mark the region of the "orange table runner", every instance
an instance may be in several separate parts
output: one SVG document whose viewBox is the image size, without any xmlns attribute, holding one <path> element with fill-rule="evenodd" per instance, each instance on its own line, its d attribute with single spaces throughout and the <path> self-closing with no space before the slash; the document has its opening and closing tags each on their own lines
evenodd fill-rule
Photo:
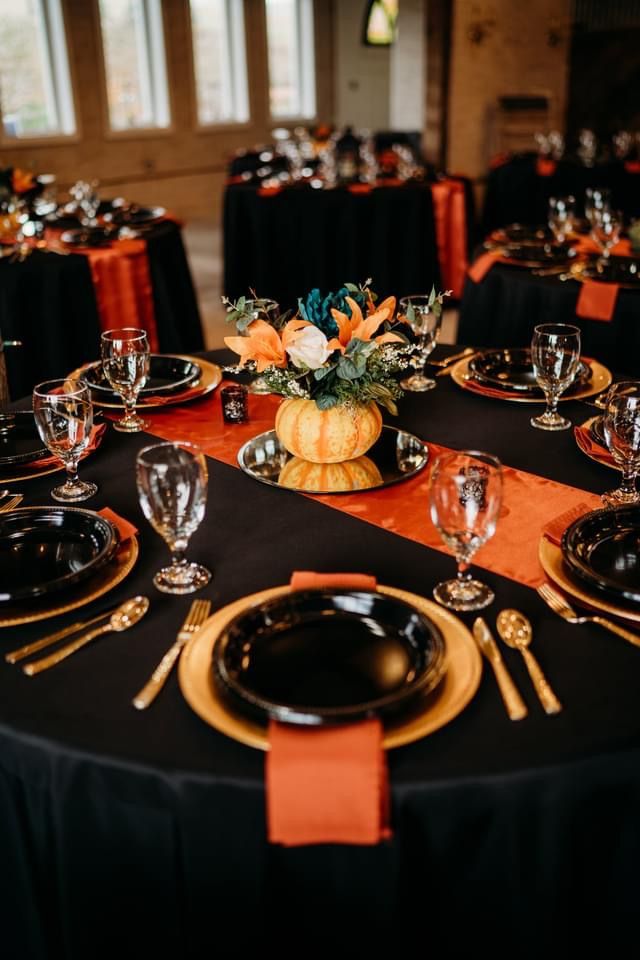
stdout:
<svg viewBox="0 0 640 960">
<path fill-rule="evenodd" d="M 496 534 L 475 556 L 474 564 L 531 587 L 538 585 L 545 579 L 538 560 L 538 543 L 543 530 L 550 520 L 584 502 L 591 510 L 601 506 L 600 498 L 577 488 L 505 466 L 503 504 Z M 273 429 L 276 410 L 280 401 L 279 397 L 249 395 L 249 422 L 232 426 L 223 422 L 219 397 L 217 392 L 195 405 L 176 408 L 159 413 L 145 412 L 149 432 L 165 440 L 195 442 L 208 455 L 226 464 L 237 466 L 237 452 L 243 444 L 262 432 Z M 370 492 L 333 495 L 307 495 L 327 506 L 444 553 L 449 553 L 429 517 L 427 498 L 428 469 L 401 484 Z M 429 442 L 431 462 L 447 448 Z"/>
</svg>

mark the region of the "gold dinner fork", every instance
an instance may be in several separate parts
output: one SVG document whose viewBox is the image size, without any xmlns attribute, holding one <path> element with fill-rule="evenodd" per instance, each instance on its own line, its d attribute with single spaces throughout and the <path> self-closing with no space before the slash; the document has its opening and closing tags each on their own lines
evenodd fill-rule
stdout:
<svg viewBox="0 0 640 960">
<path fill-rule="evenodd" d="M 146 709 L 153 701 L 160 691 L 186 643 L 200 628 L 209 615 L 212 601 L 206 600 L 194 600 L 173 646 L 167 651 L 146 684 L 132 700 L 133 705 L 139 710 Z"/>
<path fill-rule="evenodd" d="M 640 647 L 640 636 L 615 623 L 607 618 L 596 615 L 578 615 L 574 609 L 563 596 L 553 589 L 549 584 L 546 583 L 537 588 L 537 592 L 552 610 L 568 622 L 574 624 L 596 623 L 634 645 Z"/>
<path fill-rule="evenodd" d="M 13 510 L 21 503 L 23 499 L 23 495 L 15 495 L 6 500 L 6 502 L 2 501 L 0 507 L 0 513 L 8 512 Z"/>
</svg>

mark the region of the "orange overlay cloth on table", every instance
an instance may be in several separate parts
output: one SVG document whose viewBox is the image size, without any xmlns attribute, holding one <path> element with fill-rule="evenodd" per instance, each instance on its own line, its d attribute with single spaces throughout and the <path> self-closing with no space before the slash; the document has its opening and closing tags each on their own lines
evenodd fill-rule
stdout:
<svg viewBox="0 0 640 960">
<path fill-rule="evenodd" d="M 73 248 L 72 253 L 86 255 L 89 262 L 97 303 L 101 331 L 126 327 L 140 328 L 147 331 L 151 352 L 159 352 L 159 344 L 147 250 L 145 239 L 125 239 L 114 242 L 109 248 Z"/>
<path fill-rule="evenodd" d="M 601 507 L 601 498 L 579 489 L 505 466 L 504 477 L 503 505 L 496 534 L 474 557 L 474 564 L 533 588 L 545 579 L 538 560 L 538 543 L 545 525 L 554 517 L 584 501 L 592 510 Z M 249 395 L 249 421 L 243 424 L 230 425 L 223 422 L 218 392 L 196 404 L 155 413 L 145 411 L 149 432 L 166 440 L 195 442 L 208 455 L 229 465 L 237 466 L 237 455 L 242 444 L 259 434 L 273 429 L 280 397 Z M 428 516 L 427 497 L 428 469 L 401 484 L 366 493 L 353 493 L 327 496 L 309 495 L 314 500 L 441 552 L 450 554 Z M 430 461 L 448 449 L 429 442 Z"/>
<path fill-rule="evenodd" d="M 459 180 L 447 178 L 431 185 L 441 279 L 444 289 L 452 289 L 453 296 L 458 299 L 462 296 L 465 276 L 468 264 L 466 212 L 464 183 Z"/>
<path fill-rule="evenodd" d="M 382 746 L 383 730 L 379 719 L 332 727 L 310 729 L 271 721 L 269 725 L 269 749 L 265 761 L 265 772 L 268 836 L 270 842 L 290 846 L 332 843 L 374 845 L 391 836 L 389 825 L 389 789 L 386 756 Z M 375 578 L 354 574 L 320 574 L 299 571 L 291 577 L 292 590 L 326 586 L 376 589 Z"/>
</svg>

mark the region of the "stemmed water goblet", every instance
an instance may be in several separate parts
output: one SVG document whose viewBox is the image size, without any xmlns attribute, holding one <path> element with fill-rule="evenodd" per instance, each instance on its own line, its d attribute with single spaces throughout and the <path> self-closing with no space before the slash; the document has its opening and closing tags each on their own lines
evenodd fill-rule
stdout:
<svg viewBox="0 0 640 960">
<path fill-rule="evenodd" d="M 52 454 L 60 459 L 66 469 L 67 477 L 64 483 L 51 491 L 52 498 L 64 502 L 85 501 L 97 492 L 97 484 L 79 480 L 78 475 L 78 463 L 81 455 L 90 443 L 93 424 L 93 410 L 90 389 L 84 382 L 65 379 L 57 379 L 38 384 L 34 389 L 32 398 L 35 423 L 43 443 Z"/>
<path fill-rule="evenodd" d="M 597 263 L 598 270 L 608 267 L 611 248 L 619 241 L 623 223 L 623 214 L 619 211 L 613 210 L 607 206 L 600 208 L 594 208 L 591 226 L 591 236 L 601 249 L 602 254 Z"/>
<path fill-rule="evenodd" d="M 478 451 L 461 451 L 443 454 L 436 460 L 429 479 L 429 501 L 431 518 L 447 547 L 453 552 L 458 565 L 457 578 L 437 584 L 433 591 L 434 598 L 444 606 L 457 611 L 468 611 L 482 609 L 493 601 L 495 593 L 485 584 L 472 578 L 468 570 L 471 559 L 478 549 L 494 535 L 502 500 L 502 469 L 500 461 L 491 454 Z"/>
<path fill-rule="evenodd" d="M 114 429 L 121 432 L 139 432 L 147 426 L 146 422 L 136 414 L 135 409 L 139 392 L 148 379 L 150 356 L 148 339 L 145 330 L 134 328 L 123 328 L 106 331 L 101 335 L 101 346 L 102 366 L 105 377 L 115 392 L 121 396 L 125 407 L 125 414 L 122 419 L 113 423 Z"/>
<path fill-rule="evenodd" d="M 564 243 L 569 235 L 574 229 L 575 209 L 575 199 L 572 195 L 562 197 L 551 197 L 548 202 L 548 223 L 551 230 L 557 243 Z"/>
<path fill-rule="evenodd" d="M 441 327 L 441 304 L 428 295 L 413 295 L 402 298 L 399 303 L 399 314 L 404 317 L 415 335 L 418 355 L 412 362 L 416 372 L 409 377 L 400 381 L 400 386 L 405 390 L 412 392 L 424 392 L 434 388 L 436 384 L 435 380 L 427 377 L 423 371 L 430 355 L 437 343 Z"/>
<path fill-rule="evenodd" d="M 208 583 L 211 577 L 210 571 L 202 565 L 187 561 L 184 555 L 191 537 L 205 516 L 208 476 L 205 458 L 200 449 L 191 443 L 168 443 L 150 445 L 141 450 L 136 459 L 136 477 L 138 494 L 143 513 L 152 526 L 166 541 L 171 552 L 171 564 L 157 572 L 153 580 L 157 589 L 165 593 L 184 594 L 194 592 Z"/>
<path fill-rule="evenodd" d="M 547 405 L 544 413 L 530 419 L 531 425 L 539 429 L 554 431 L 571 428 L 571 422 L 557 413 L 557 406 L 560 395 L 571 385 L 579 368 L 581 341 L 579 327 L 566 324 L 542 324 L 535 327 L 531 347 L 531 351 L 534 373 L 538 384 L 544 392 Z"/>
<path fill-rule="evenodd" d="M 607 398 L 607 405 L 603 421 L 603 428 L 607 446 L 615 462 L 622 472 L 622 481 L 620 487 L 603 495 L 604 504 L 612 506 L 640 503 L 640 497 L 636 488 L 636 478 L 640 470 L 640 381 L 624 381 L 611 386 Z"/>
<path fill-rule="evenodd" d="M 596 188 L 587 188 L 585 192 L 584 210 L 586 219 L 589 223 L 591 228 L 593 228 L 596 217 L 598 213 L 605 209 L 610 209 L 610 190 L 598 187 Z"/>
</svg>

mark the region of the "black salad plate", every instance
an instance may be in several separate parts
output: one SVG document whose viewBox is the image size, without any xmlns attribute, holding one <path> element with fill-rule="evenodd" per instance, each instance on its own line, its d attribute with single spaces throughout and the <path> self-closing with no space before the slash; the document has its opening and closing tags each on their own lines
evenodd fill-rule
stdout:
<svg viewBox="0 0 640 960">
<path fill-rule="evenodd" d="M 562 555 L 570 574 L 595 591 L 619 602 L 624 601 L 634 604 L 640 604 L 640 506 L 627 506 L 618 508 L 599 510 L 588 514 L 571 524 L 562 537 Z"/>
<path fill-rule="evenodd" d="M 35 461 L 49 455 L 38 433 L 32 411 L 21 411 L 8 414 L 0 414 L 0 467 L 26 463 Z"/>
<path fill-rule="evenodd" d="M 640 288 L 640 258 L 612 256 L 605 262 L 594 261 L 584 266 L 581 271 L 581 277 L 599 281 L 617 283 Z"/>
<path fill-rule="evenodd" d="M 160 394 L 169 395 L 186 389 L 201 377 L 201 367 L 195 362 L 178 356 L 150 354 L 150 373 L 145 385 L 140 391 L 140 397 Z M 102 363 L 98 361 L 86 367 L 82 374 L 82 378 L 90 387 L 96 398 L 106 402 L 120 402 L 120 396 L 113 391 L 103 372 Z"/>
<path fill-rule="evenodd" d="M 113 240 L 117 239 L 113 231 L 107 230 L 101 227 L 83 227 L 78 229 L 66 230 L 60 236 L 60 240 L 67 245 L 79 247 L 93 247 L 102 246 L 110 244 Z"/>
<path fill-rule="evenodd" d="M 115 527 L 106 519 L 91 511 L 68 507 L 33 507 L 19 509 L 0 515 L 0 603 L 13 603 L 55 593 L 80 582 L 94 573 L 114 556 L 119 540 Z"/>
<path fill-rule="evenodd" d="M 570 259 L 575 256 L 575 250 L 573 246 L 567 243 L 539 242 L 510 243 L 504 247 L 504 255 L 510 259 L 524 262 L 528 264 L 551 265 L 566 263 Z"/>
<path fill-rule="evenodd" d="M 507 241 L 513 243 L 542 243 L 553 242 L 553 235 L 550 229 L 544 225 L 534 225 L 528 224 L 514 223 L 498 229 L 491 234 L 492 238 L 501 242 Z"/>
<path fill-rule="evenodd" d="M 401 482 L 419 473 L 428 464 L 429 452 L 427 444 L 413 435 L 394 427 L 385 425 L 378 440 L 364 455 L 353 460 L 335 464 L 312 464 L 293 456 L 283 447 L 274 430 L 267 431 L 246 442 L 238 452 L 238 464 L 244 472 L 260 482 L 305 493 L 326 495 L 365 492 Z"/>
<path fill-rule="evenodd" d="M 130 206 L 124 205 L 120 207 L 116 207 L 109 213 L 105 214 L 105 218 L 116 224 L 122 225 L 127 224 L 140 224 L 153 222 L 158 220 L 165 216 L 166 212 L 165 208 L 159 207 L 141 207 L 133 205 Z"/>
<path fill-rule="evenodd" d="M 215 682 L 234 707 L 253 719 L 264 723 L 270 718 L 293 724 L 316 726 L 352 722 L 375 716 L 383 718 L 399 714 L 436 687 L 444 673 L 444 640 L 437 626 L 426 616 L 402 600 L 374 592 L 345 590 L 311 590 L 294 592 L 253 607 L 233 619 L 222 632 L 214 648 L 212 668 Z"/>
<path fill-rule="evenodd" d="M 469 360 L 469 370 L 475 380 L 491 387 L 520 392 L 524 395 L 543 396 L 543 392 L 537 383 L 534 372 L 530 348 L 497 348 L 480 352 Z M 581 360 L 573 383 L 565 393 L 570 394 L 572 390 L 581 389 L 588 383 L 592 375 L 591 369 L 587 363 Z"/>
</svg>

